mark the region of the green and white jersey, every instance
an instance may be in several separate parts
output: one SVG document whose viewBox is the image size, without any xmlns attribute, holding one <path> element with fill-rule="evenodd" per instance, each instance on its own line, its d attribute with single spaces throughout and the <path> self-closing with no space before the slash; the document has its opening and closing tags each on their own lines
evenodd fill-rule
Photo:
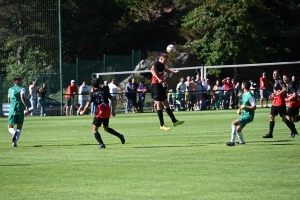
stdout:
<svg viewBox="0 0 300 200">
<path fill-rule="evenodd" d="M 254 95 L 250 92 L 246 93 L 243 93 L 242 96 L 242 105 L 251 106 L 256 106 L 256 103 Z M 242 115 L 252 116 L 250 117 L 254 118 L 254 110 L 250 110 L 246 108 L 244 108 L 243 111 Z"/>
<path fill-rule="evenodd" d="M 23 93 L 25 97 L 26 93 L 26 89 L 21 86 L 18 86 L 16 85 L 10 88 L 9 88 L 8 92 L 8 96 L 10 99 L 10 113 L 14 113 L 15 112 L 17 113 L 24 112 L 25 108 L 25 106 L 22 102 L 21 100 L 21 96 Z"/>
</svg>

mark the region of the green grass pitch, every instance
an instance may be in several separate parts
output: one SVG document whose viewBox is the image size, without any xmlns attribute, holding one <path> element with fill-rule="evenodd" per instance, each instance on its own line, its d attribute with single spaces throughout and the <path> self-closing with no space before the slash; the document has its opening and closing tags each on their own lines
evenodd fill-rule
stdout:
<svg viewBox="0 0 300 200">
<path fill-rule="evenodd" d="M 167 132 L 159 130 L 159 123 L 156 113 L 119 114 L 115 117 L 110 119 L 110 127 L 125 135 L 126 144 L 122 145 L 119 139 L 107 133 L 100 129 L 100 133 L 106 145 L 107 149 L 97 149 L 98 145 L 91 132 L 92 116 L 50 117 L 26 117 L 22 134 L 17 148 L 11 148 L 11 136 L 7 130 L 7 118 L 0 118 L 0 199 L 7 199 L 121 199 L 196 199 L 299 199 L 300 187 L 300 136 L 292 139 L 289 131 L 285 124 L 277 116 L 275 120 L 274 139 L 263 139 L 262 136 L 268 132 L 269 122 L 269 109 L 258 108 L 253 123 L 247 125 L 243 131 L 247 145 L 228 147 L 224 144 L 230 140 L 231 122 L 238 117 L 235 110 L 180 112 L 174 112 L 177 119 L 186 121 L 183 125 L 178 126 Z M 171 126 L 171 121 L 165 112 L 164 117 L 166 124 Z M 299 123 L 295 126 L 300 130 Z"/>
</svg>

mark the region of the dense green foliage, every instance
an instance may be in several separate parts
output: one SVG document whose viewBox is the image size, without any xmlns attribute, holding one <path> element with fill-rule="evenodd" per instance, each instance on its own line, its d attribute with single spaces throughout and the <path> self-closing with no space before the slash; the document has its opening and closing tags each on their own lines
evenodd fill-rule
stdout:
<svg viewBox="0 0 300 200">
<path fill-rule="evenodd" d="M 246 145 L 231 147 L 224 146 L 230 140 L 231 122 L 238 117 L 235 110 L 180 112 L 174 112 L 177 118 L 186 122 L 182 125 L 173 128 L 167 132 L 159 130 L 159 122 L 156 113 L 130 114 L 120 114 L 110 120 L 110 126 L 125 135 L 126 142 L 123 146 L 119 139 L 99 129 L 103 139 L 106 144 L 106 149 L 99 150 L 97 143 L 91 132 L 92 116 L 48 117 L 26 117 L 22 134 L 17 148 L 11 148 L 11 135 L 7 132 L 6 118 L 0 118 L 0 171 L 0 193 L 1 199 L 53 199 L 57 200 L 64 199 L 110 199 L 114 200 L 141 199 L 189 199 L 221 200 L 244 199 L 298 199 L 300 185 L 299 162 L 299 136 L 293 139 L 289 138 L 290 134 L 286 125 L 277 118 L 273 139 L 264 139 L 260 137 L 268 131 L 269 109 L 257 109 L 254 122 L 247 125 L 243 131 Z M 164 112 L 166 124 L 171 125 L 170 120 Z"/>
<path fill-rule="evenodd" d="M 299 1 L 293 0 L 247 0 L 204 0 L 200 1 L 192 0 L 115 0 L 111 1 L 103 0 L 67 0 L 62 2 L 62 20 L 63 54 L 64 62 L 74 62 L 76 57 L 83 59 L 102 59 L 103 54 L 127 54 L 133 49 L 142 51 L 143 58 L 147 57 L 149 51 L 163 51 L 168 43 L 174 43 L 184 45 L 186 50 L 197 56 L 205 65 L 214 65 L 240 63 L 291 61 L 298 60 L 300 40 L 298 36 L 300 32 L 300 12 Z M 44 41 L 52 40 L 57 42 L 58 37 L 49 23 L 38 23 L 44 13 L 45 7 L 51 11 L 54 6 L 53 1 L 30 1 L 26 0 L 18 1 L 14 0 L 8 1 L 0 0 L 0 57 L 2 70 L 10 73 L 11 65 L 22 65 L 28 56 L 35 57 L 42 55 L 47 55 L 46 63 L 36 59 L 23 67 L 30 73 L 42 73 L 35 70 L 33 66 L 46 64 L 51 69 L 58 56 L 53 54 Z M 49 16 L 58 14 L 53 11 Z M 40 53 L 32 55 L 36 50 Z M 58 26 L 57 22 L 54 27 Z M 53 60 L 52 64 L 49 60 Z"/>
</svg>

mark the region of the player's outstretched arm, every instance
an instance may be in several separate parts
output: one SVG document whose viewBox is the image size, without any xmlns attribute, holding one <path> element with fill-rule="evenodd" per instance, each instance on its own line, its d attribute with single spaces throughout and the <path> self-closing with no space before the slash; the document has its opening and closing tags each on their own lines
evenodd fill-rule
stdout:
<svg viewBox="0 0 300 200">
<path fill-rule="evenodd" d="M 89 103 L 88 101 L 84 108 L 80 113 L 80 115 L 82 115 L 86 112 L 90 105 L 90 101 Z"/>
</svg>

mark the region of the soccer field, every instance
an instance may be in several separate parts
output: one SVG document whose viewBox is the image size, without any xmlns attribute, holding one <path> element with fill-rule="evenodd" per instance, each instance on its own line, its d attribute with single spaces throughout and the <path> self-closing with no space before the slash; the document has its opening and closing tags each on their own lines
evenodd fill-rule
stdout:
<svg viewBox="0 0 300 200">
<path fill-rule="evenodd" d="M 283 199 L 299 199 L 300 185 L 300 136 L 290 139 L 290 132 L 284 123 L 277 116 L 273 139 L 263 139 L 262 136 L 268 132 L 269 124 L 269 109 L 263 108 L 257 108 L 254 122 L 247 125 L 243 131 L 246 144 L 232 147 L 228 147 L 224 144 L 230 140 L 231 128 L 231 122 L 238 117 L 235 110 L 180 112 L 174 112 L 177 119 L 186 121 L 183 125 L 178 126 L 167 132 L 159 130 L 159 122 L 156 113 L 120 114 L 110 120 L 110 127 L 123 134 L 126 139 L 126 144 L 122 145 L 119 139 L 105 132 L 100 129 L 100 133 L 106 145 L 107 149 L 97 149 L 98 145 L 91 131 L 92 116 L 50 117 L 26 117 L 22 134 L 17 148 L 11 148 L 11 136 L 7 130 L 7 118 L 0 118 L 0 199 L 7 199 L 145 199 Z M 166 124 L 171 126 L 171 121 L 165 112 L 164 117 Z M 299 123 L 295 126 L 300 130 Z"/>
</svg>

